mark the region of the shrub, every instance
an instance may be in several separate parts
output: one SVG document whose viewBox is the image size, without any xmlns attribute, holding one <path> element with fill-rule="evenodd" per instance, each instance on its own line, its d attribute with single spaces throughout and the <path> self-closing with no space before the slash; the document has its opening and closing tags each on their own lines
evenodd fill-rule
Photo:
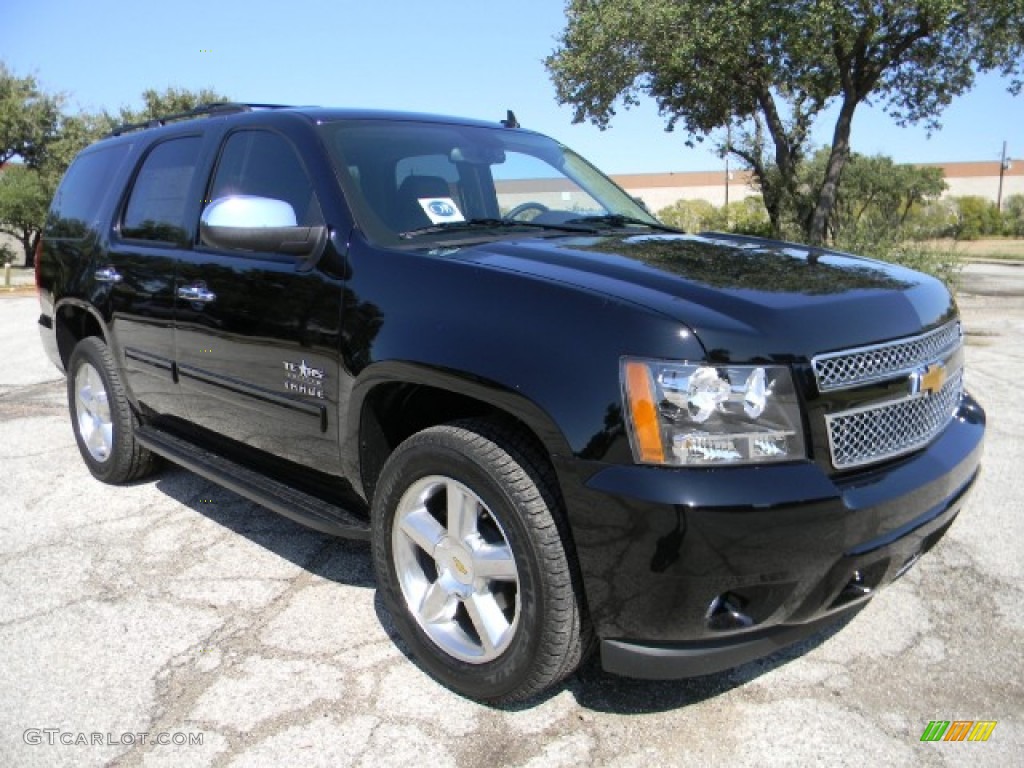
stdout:
<svg viewBox="0 0 1024 768">
<path fill-rule="evenodd" d="M 701 199 L 690 200 L 682 199 L 658 211 L 657 216 L 665 224 L 682 229 L 688 232 L 698 232 L 713 229 L 720 228 L 721 215 L 719 210 L 708 201 Z"/>
<path fill-rule="evenodd" d="M 749 196 L 730 203 L 724 214 L 725 221 L 723 228 L 731 232 L 757 236 L 770 237 L 772 233 L 770 219 L 760 196 Z"/>
<path fill-rule="evenodd" d="M 901 238 L 901 233 L 885 228 L 860 227 L 843 235 L 835 244 L 836 249 L 900 265 L 940 278 L 954 293 L 957 288 L 963 266 L 961 254 L 955 245 L 934 244 Z"/>
<path fill-rule="evenodd" d="M 905 221 L 905 233 L 907 237 L 916 240 L 928 240 L 954 237 L 959 219 L 955 202 L 947 198 L 913 206 Z"/>
<path fill-rule="evenodd" d="M 0 268 L 7 264 L 15 262 L 16 255 L 12 248 L 6 243 L 0 241 Z"/>
<path fill-rule="evenodd" d="M 994 235 L 1001 234 L 1002 228 L 1001 215 L 995 204 L 979 196 L 966 196 L 954 198 L 956 218 L 953 235 L 956 239 L 973 240 L 985 235 Z"/>
<path fill-rule="evenodd" d="M 1013 237 L 1024 237 L 1024 195 L 1020 194 L 1016 194 L 1008 197 L 1003 201 L 1003 210 L 1002 214 L 1003 222 L 1003 233 L 1008 236 Z"/>
</svg>

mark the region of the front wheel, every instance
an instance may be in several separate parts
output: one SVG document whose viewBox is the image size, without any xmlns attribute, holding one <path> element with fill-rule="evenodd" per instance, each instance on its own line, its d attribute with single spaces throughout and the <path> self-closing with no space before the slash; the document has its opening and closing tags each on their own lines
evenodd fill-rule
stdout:
<svg viewBox="0 0 1024 768">
<path fill-rule="evenodd" d="M 526 443 L 483 423 L 468 422 L 430 428 L 409 438 L 391 455 L 382 472 L 373 504 L 373 551 L 378 587 L 400 633 L 424 668 L 451 688 L 471 698 L 490 701 L 515 701 L 536 694 L 574 671 L 585 649 L 585 620 L 571 560 L 557 525 L 558 504 L 542 458 Z"/>
</svg>

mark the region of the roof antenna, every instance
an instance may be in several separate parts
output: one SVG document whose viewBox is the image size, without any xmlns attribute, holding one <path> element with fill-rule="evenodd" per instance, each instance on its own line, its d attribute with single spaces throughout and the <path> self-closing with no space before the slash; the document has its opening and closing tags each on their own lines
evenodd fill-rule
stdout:
<svg viewBox="0 0 1024 768">
<path fill-rule="evenodd" d="M 500 121 L 500 124 L 507 128 L 519 128 L 521 127 L 517 120 L 515 114 L 510 108 L 507 112 L 507 116 L 505 120 Z"/>
</svg>

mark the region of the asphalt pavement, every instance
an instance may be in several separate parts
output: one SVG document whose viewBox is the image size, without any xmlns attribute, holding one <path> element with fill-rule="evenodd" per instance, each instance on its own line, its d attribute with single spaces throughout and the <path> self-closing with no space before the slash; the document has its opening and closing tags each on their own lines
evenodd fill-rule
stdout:
<svg viewBox="0 0 1024 768">
<path fill-rule="evenodd" d="M 540 700 L 514 708 L 491 708 L 459 698 L 430 679 L 406 656 L 376 598 L 368 546 L 310 532 L 188 472 L 171 466 L 152 479 L 119 489 L 92 479 L 74 446 L 61 376 L 43 356 L 35 326 L 39 306 L 32 291 L 0 295 L 0 766 L 336 766 L 595 766 L 1024 765 L 1024 402 L 1024 267 L 973 265 L 966 270 L 960 302 L 967 334 L 968 385 L 989 412 L 984 472 L 967 506 L 940 545 L 846 625 L 763 661 L 697 680 L 655 683 L 610 677 L 593 664 Z M 931 720 L 996 720 L 987 743 L 919 741 Z"/>
</svg>

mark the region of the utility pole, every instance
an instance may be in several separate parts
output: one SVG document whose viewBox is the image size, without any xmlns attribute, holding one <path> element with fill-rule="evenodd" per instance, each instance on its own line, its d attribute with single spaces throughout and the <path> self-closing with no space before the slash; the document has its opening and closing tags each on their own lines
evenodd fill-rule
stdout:
<svg viewBox="0 0 1024 768">
<path fill-rule="evenodd" d="M 1002 150 L 999 173 L 999 181 L 997 197 L 997 211 L 1001 212 L 1001 204 L 1003 188 L 1004 172 L 1010 168 L 1010 163 L 1006 156 L 1006 142 L 1004 139 L 1002 146 Z"/>
<path fill-rule="evenodd" d="M 729 160 L 731 149 L 731 123 L 727 125 L 727 138 L 725 156 L 725 194 L 724 203 L 726 211 L 726 216 L 728 216 L 729 196 L 729 185 L 730 177 Z"/>
</svg>

